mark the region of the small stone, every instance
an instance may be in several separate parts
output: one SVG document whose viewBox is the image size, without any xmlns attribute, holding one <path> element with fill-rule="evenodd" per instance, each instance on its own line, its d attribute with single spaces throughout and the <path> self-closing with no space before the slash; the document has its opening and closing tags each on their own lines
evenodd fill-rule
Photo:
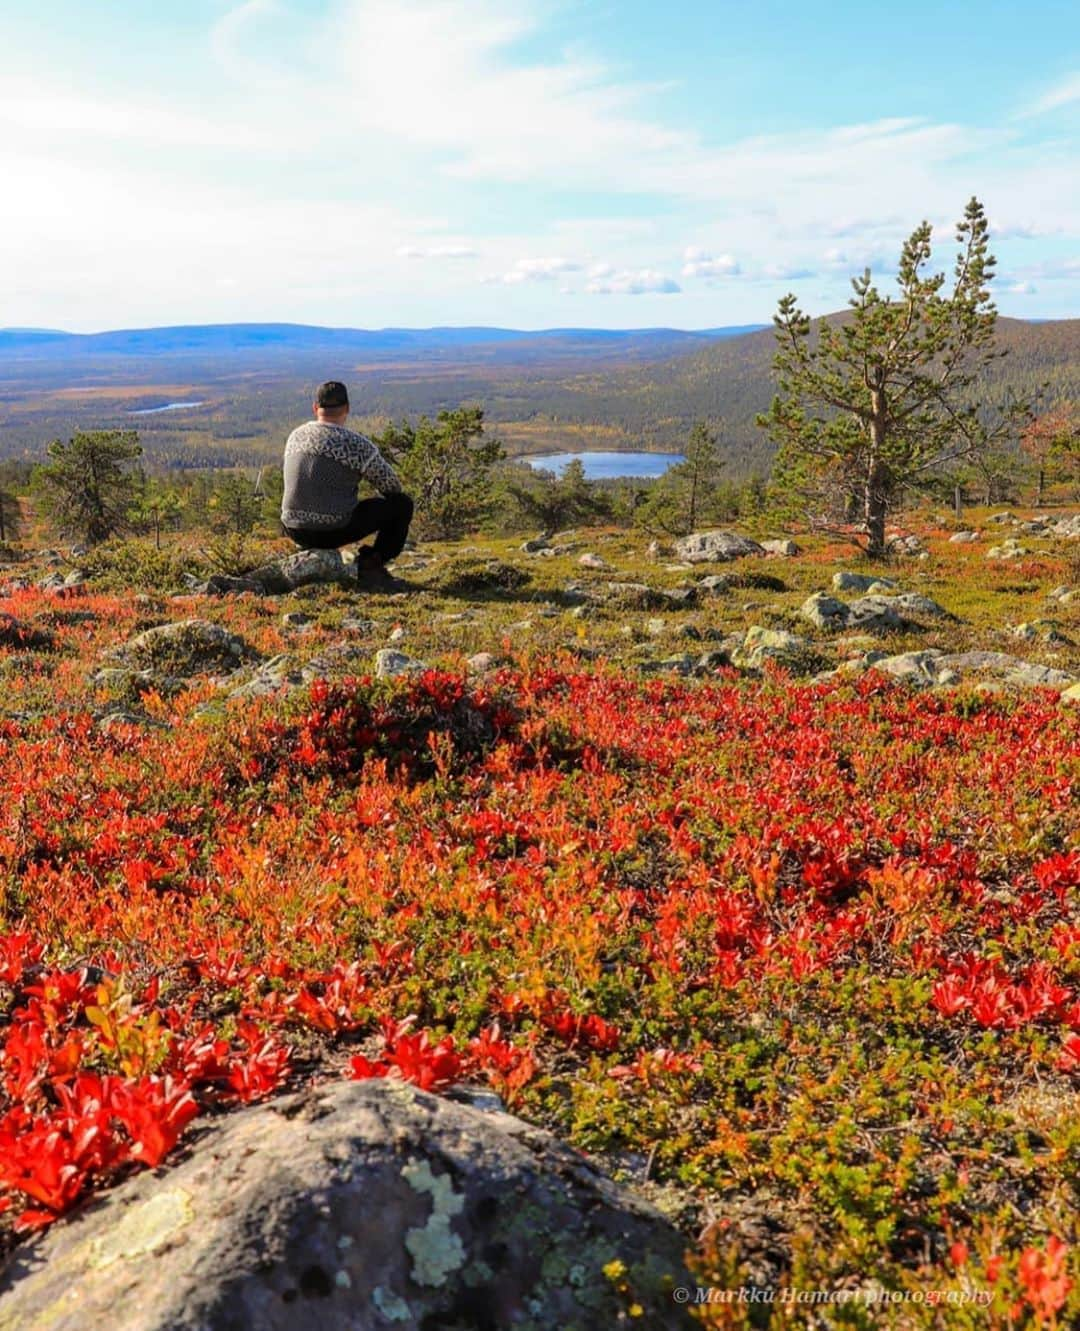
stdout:
<svg viewBox="0 0 1080 1331">
<path fill-rule="evenodd" d="M 377 652 L 375 656 L 375 673 L 377 677 L 394 677 L 401 674 L 423 671 L 428 668 L 426 663 L 394 649 L 384 648 Z"/>
<path fill-rule="evenodd" d="M 495 667 L 498 663 L 498 658 L 492 652 L 479 652 L 466 659 L 466 667 L 469 673 L 483 673 Z"/>
</svg>

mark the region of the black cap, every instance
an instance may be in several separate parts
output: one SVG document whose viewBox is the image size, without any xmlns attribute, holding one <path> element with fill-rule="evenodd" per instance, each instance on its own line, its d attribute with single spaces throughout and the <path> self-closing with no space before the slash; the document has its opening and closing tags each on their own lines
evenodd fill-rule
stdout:
<svg viewBox="0 0 1080 1331">
<path fill-rule="evenodd" d="M 331 409 L 349 406 L 348 390 L 343 383 L 336 381 L 326 381 L 318 385 L 314 399 L 316 407 Z"/>
</svg>

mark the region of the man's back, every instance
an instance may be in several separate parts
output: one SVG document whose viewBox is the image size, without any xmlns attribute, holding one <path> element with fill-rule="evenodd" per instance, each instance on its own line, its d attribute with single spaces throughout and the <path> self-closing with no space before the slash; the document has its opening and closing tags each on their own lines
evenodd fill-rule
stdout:
<svg viewBox="0 0 1080 1331">
<path fill-rule="evenodd" d="M 281 513 L 283 526 L 300 529 L 342 527 L 349 521 L 357 502 L 357 483 L 364 478 L 383 495 L 402 493 L 400 482 L 373 442 L 365 436 L 343 426 L 312 420 L 295 429 L 287 440 L 284 459 L 284 486 Z"/>
</svg>

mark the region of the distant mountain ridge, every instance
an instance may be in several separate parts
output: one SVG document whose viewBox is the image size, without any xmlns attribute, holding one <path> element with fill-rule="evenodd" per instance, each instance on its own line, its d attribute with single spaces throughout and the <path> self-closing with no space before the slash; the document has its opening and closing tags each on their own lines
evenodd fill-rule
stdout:
<svg viewBox="0 0 1080 1331">
<path fill-rule="evenodd" d="M 24 358 L 40 354 L 56 359 L 68 356 L 174 356 L 186 354 L 228 353 L 293 354 L 329 350 L 383 354 L 436 355 L 466 349 L 512 347 L 541 351 L 555 347 L 612 350 L 622 348 L 659 355 L 723 338 L 742 335 L 766 325 L 742 325 L 702 330 L 658 328 L 629 329 L 559 328 L 523 330 L 484 326 L 367 329 L 286 323 L 234 323 L 169 326 L 114 330 L 84 334 L 36 328 L 0 328 L 0 351 Z"/>
<path fill-rule="evenodd" d="M 618 330 L 561 328 L 535 331 L 485 327 L 368 330 L 273 323 L 189 326 L 79 334 L 40 330 L 0 330 L 0 457 L 40 457 L 47 443 L 81 428 L 138 428 L 149 458 L 172 466 L 264 465 L 278 458 L 283 437 L 307 411 L 313 385 L 323 378 L 342 378 L 349 384 L 360 428 L 379 429 L 386 420 L 436 413 L 468 401 L 483 404 L 489 427 L 513 454 L 614 448 L 678 452 L 695 420 L 704 420 L 717 429 L 731 478 L 767 473 L 775 449 L 755 420 L 776 391 L 771 369 L 776 344 L 772 326 Z M 1026 321 L 1002 317 L 997 341 L 1009 354 L 989 367 L 978 393 L 992 399 L 1007 388 L 1030 395 L 1049 382 L 1049 397 L 1080 397 L 1080 320 Z M 159 411 L 176 402 L 198 402 L 192 409 Z"/>
</svg>

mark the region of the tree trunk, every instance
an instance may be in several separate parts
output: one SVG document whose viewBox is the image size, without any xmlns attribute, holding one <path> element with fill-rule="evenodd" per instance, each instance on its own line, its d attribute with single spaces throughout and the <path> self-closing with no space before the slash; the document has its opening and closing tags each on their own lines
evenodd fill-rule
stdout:
<svg viewBox="0 0 1080 1331">
<path fill-rule="evenodd" d="M 1043 498 L 1045 479 L 1045 470 L 1041 466 L 1038 471 L 1037 490 L 1035 502 L 1035 507 L 1041 507 L 1043 502 Z"/>
<path fill-rule="evenodd" d="M 872 558 L 884 558 L 886 553 L 885 542 L 885 528 L 888 505 L 889 479 L 887 469 L 882 460 L 886 435 L 886 423 L 884 395 L 876 389 L 871 395 L 874 414 L 871 420 L 871 456 L 866 479 L 864 499 L 864 515 L 868 542 L 867 553 Z"/>
<path fill-rule="evenodd" d="M 962 491 L 960 485 L 954 486 L 954 513 L 956 518 L 960 519 L 962 515 Z"/>
</svg>

